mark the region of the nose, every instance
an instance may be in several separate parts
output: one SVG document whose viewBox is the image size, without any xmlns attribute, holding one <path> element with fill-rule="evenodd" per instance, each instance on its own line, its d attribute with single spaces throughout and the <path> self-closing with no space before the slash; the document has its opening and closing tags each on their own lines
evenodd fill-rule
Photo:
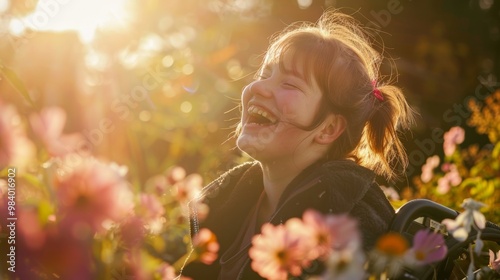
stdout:
<svg viewBox="0 0 500 280">
<path fill-rule="evenodd" d="M 273 95 L 273 90 L 270 81 L 263 79 L 265 80 L 257 80 L 253 82 L 250 84 L 248 89 L 250 93 L 255 95 L 259 95 L 266 98 L 271 98 Z"/>
</svg>

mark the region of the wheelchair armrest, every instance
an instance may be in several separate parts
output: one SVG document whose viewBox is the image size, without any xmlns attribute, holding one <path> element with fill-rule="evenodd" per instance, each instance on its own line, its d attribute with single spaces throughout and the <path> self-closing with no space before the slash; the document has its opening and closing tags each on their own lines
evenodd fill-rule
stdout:
<svg viewBox="0 0 500 280">
<path fill-rule="evenodd" d="M 396 214 L 391 223 L 390 230 L 401 233 L 405 232 L 410 225 L 418 218 L 429 218 L 439 223 L 445 219 L 455 219 L 459 213 L 452 209 L 427 199 L 416 199 L 408 202 L 399 208 L 396 212 Z"/>
</svg>

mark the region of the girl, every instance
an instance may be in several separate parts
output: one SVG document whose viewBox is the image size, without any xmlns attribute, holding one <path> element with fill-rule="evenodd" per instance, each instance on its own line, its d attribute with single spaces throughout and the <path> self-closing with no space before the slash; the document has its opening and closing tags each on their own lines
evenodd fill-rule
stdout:
<svg viewBox="0 0 500 280">
<path fill-rule="evenodd" d="M 258 234 L 264 223 L 280 224 L 293 217 L 301 217 L 304 211 L 312 208 L 324 213 L 347 213 L 358 220 L 365 250 L 371 249 L 379 236 L 386 231 L 395 212 L 374 179 L 377 174 L 392 180 L 396 176 L 395 168 L 407 166 L 407 158 L 396 131 L 399 127 L 408 128 L 412 120 L 412 112 L 400 90 L 393 86 L 380 83 L 378 73 L 381 57 L 370 45 L 365 34 L 351 17 L 330 10 L 324 14 L 316 25 L 311 24 L 288 28 L 271 42 L 256 79 L 244 88 L 241 100 L 242 109 L 241 120 L 236 133 L 238 148 L 251 156 L 255 161 L 235 167 L 204 188 L 199 200 L 209 205 L 209 215 L 202 221 L 198 220 L 195 202 L 191 204 L 191 230 L 194 235 L 203 227 L 213 231 L 220 242 L 219 258 L 211 265 L 192 263 L 185 268 L 183 274 L 196 279 L 261 279 L 251 268 L 248 254 L 252 236 Z"/>
</svg>

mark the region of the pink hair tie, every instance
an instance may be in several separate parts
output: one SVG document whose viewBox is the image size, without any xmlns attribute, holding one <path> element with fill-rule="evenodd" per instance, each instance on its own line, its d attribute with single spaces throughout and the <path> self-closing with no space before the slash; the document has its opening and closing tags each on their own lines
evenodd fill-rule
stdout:
<svg viewBox="0 0 500 280">
<path fill-rule="evenodd" d="M 373 80 L 372 83 L 373 90 L 373 94 L 375 97 L 376 98 L 380 101 L 384 101 L 384 98 L 381 91 L 378 89 L 376 84 L 377 84 L 376 80 Z"/>
</svg>

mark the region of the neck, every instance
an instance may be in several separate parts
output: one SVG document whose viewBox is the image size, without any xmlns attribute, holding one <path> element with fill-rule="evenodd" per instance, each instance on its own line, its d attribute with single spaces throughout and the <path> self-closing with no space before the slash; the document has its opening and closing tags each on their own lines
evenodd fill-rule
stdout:
<svg viewBox="0 0 500 280">
<path fill-rule="evenodd" d="M 295 162 L 291 161 L 283 162 L 261 162 L 261 165 L 263 173 L 263 180 L 264 190 L 266 194 L 267 199 L 266 203 L 269 210 L 273 213 L 276 208 L 280 198 L 283 192 L 293 179 L 306 168 L 315 162 L 315 160 L 311 160 L 302 163 L 304 164 L 299 165 Z"/>
</svg>

